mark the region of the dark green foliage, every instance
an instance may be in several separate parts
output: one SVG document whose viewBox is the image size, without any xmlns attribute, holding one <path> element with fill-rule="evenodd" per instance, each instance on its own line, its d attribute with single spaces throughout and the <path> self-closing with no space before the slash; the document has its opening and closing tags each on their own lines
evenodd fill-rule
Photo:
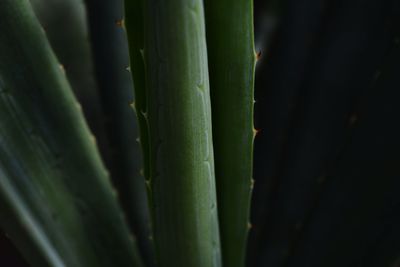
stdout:
<svg viewBox="0 0 400 267">
<path fill-rule="evenodd" d="M 243 0 L 211 1 L 205 1 L 207 29 L 207 42 L 210 76 L 213 129 L 213 139 L 218 201 L 219 216 L 223 262 L 225 266 L 244 266 L 247 236 L 249 225 L 250 196 L 252 187 L 253 143 L 255 132 L 253 125 L 253 109 L 254 99 L 253 92 L 256 55 L 254 50 L 253 15 L 253 8 L 252 1 Z"/>
<path fill-rule="evenodd" d="M 142 164 L 140 153 L 139 136 L 135 113 L 131 106 L 134 101 L 134 91 L 129 64 L 129 54 L 123 19 L 124 15 L 123 0 L 86 0 L 91 37 L 91 41 L 100 96 L 102 100 L 102 104 L 111 151 L 110 168 L 111 176 L 119 193 L 119 197 L 137 239 L 139 247 L 149 267 L 153 260 L 154 254 L 152 247 L 149 215 L 144 176 L 141 172 Z"/>
<path fill-rule="evenodd" d="M 33 266 L 141 266 L 134 243 L 123 218 L 95 145 L 95 139 L 91 136 L 83 118 L 80 108 L 72 94 L 65 76 L 49 46 L 44 33 L 34 16 L 30 4 L 25 0 L 7 0 L 0 3 L 0 93 L 0 141 L 0 194 L 1 224 Z"/>
<path fill-rule="evenodd" d="M 157 259 L 160 266 L 182 266 L 203 267 L 220 266 L 220 253 L 217 212 L 211 125 L 211 106 L 210 102 L 203 4 L 200 0 L 190 2 L 177 0 L 162 2 L 152 0 L 142 1 L 127 1 L 127 24 L 129 39 L 131 43 L 131 56 L 133 76 L 137 92 L 136 107 L 142 129 L 141 137 L 144 141 L 146 176 L 149 184 Z"/>
<path fill-rule="evenodd" d="M 126 21 L 123 20 L 123 0 L 31 0 L 44 30 L 40 29 L 27 0 L 2 0 L 0 4 L 0 226 L 9 239 L 0 232 L 0 265 L 16 267 L 24 262 L 3 263 L 4 253 L 14 254 L 1 246 L 11 240 L 31 266 L 100 267 L 116 266 L 177 267 L 362 267 L 397 267 L 400 263 L 400 193 L 400 145 L 399 108 L 400 64 L 400 2 L 396 0 L 339 0 L 333 1 L 255 0 L 255 11 L 251 1 L 239 0 L 126 0 Z M 253 38 L 253 11 L 257 38 L 257 52 L 261 50 L 256 82 L 256 128 L 260 130 L 255 142 L 254 165 L 255 188 L 252 201 L 250 236 L 247 240 L 252 169 L 254 64 L 256 59 Z M 94 135 L 100 140 L 98 145 L 88 128 L 67 80 L 71 83 Z M 97 151 L 101 151 L 115 189 Z M 134 140 L 139 137 L 142 152 Z M 137 248 L 132 233 L 138 236 Z M 124 35 L 127 30 L 129 46 Z"/>
<path fill-rule="evenodd" d="M 353 266 L 357 265 L 366 266 L 398 266 L 393 264 L 400 255 L 399 233 L 398 226 L 400 222 L 398 210 L 400 203 L 397 189 L 400 185 L 398 164 L 400 145 L 398 138 L 400 130 L 395 122 L 400 111 L 398 103 L 400 80 L 398 74 L 400 70 L 400 47 L 398 42 L 400 21 L 398 16 L 400 9 L 391 10 L 383 3 L 377 3 L 364 10 L 365 20 L 369 22 L 371 34 L 376 37 L 378 33 L 383 34 L 381 38 L 369 41 L 371 50 L 379 48 L 379 62 L 369 74 L 358 78 L 361 79 L 369 77 L 369 82 L 353 109 L 348 126 L 348 134 L 339 157 L 334 163 L 327 177 L 318 205 L 315 209 L 303 236 L 296 247 L 296 251 L 290 261 L 290 266 L 298 266 L 298 262 L 305 262 L 312 266 Z M 380 12 L 383 19 L 379 20 L 375 12 Z M 373 13 L 376 20 L 371 19 Z M 345 259 L 347 263 L 343 264 Z"/>
<path fill-rule="evenodd" d="M 306 20 L 286 15 L 281 28 L 277 47 L 271 51 L 273 59 L 269 60 L 263 87 L 264 99 L 258 99 L 264 114 L 261 138 L 258 148 L 273 156 L 258 159 L 260 174 L 269 188 L 258 186 L 257 201 L 262 197 L 267 205 L 264 224 L 255 225 L 258 229 L 260 266 L 390 266 L 389 262 L 395 259 L 398 249 L 394 240 L 396 219 L 378 220 L 376 216 L 396 203 L 396 199 L 389 189 L 396 186 L 395 180 L 396 170 L 385 171 L 383 163 L 389 161 L 389 146 L 398 146 L 394 135 L 384 134 L 383 126 L 370 114 L 364 118 L 365 127 L 349 140 L 351 125 L 362 115 L 353 113 L 359 102 L 365 98 L 378 71 L 386 60 L 388 50 L 393 42 L 393 30 L 400 25 L 394 19 L 389 1 L 372 1 L 335 1 L 316 11 L 322 19 L 318 24 L 319 30 L 308 39 L 303 35 L 290 34 L 296 42 L 289 42 L 282 37 L 295 28 L 310 31 L 306 24 L 319 16 L 304 15 L 310 19 Z M 282 41 L 289 46 L 300 47 L 294 55 L 283 45 Z M 310 1 L 310 6 L 304 6 L 310 13 L 316 2 Z M 300 44 L 308 40 L 307 49 L 302 50 Z M 373 96 L 366 108 L 373 109 Z M 395 114 L 399 114 L 389 102 L 388 107 Z M 394 89 L 387 89 L 387 96 L 394 94 Z M 398 83 L 392 79 L 387 85 L 394 86 Z M 392 62 L 393 70 L 397 68 L 395 58 Z M 377 141 L 388 138 L 387 144 Z M 292 2 L 286 9 L 295 8 Z M 376 106 L 385 107 L 385 103 L 381 102 Z M 283 120 L 279 114 L 288 114 Z M 283 55 L 293 55 L 286 60 Z M 265 199 L 265 189 L 270 192 Z M 289 92 L 295 92 L 289 99 Z M 299 65 L 293 63 L 297 58 Z M 381 228 L 387 228 L 386 234 Z M 381 144 L 374 148 L 376 142 Z M 392 132 L 398 131 L 393 127 Z"/>
<path fill-rule="evenodd" d="M 108 164 L 111 159 L 104 127 L 104 117 L 101 108 L 98 90 L 98 86 L 96 82 L 91 51 L 88 28 L 88 24 L 86 21 L 86 10 L 82 0 L 30 0 L 36 14 L 56 55 L 57 58 L 65 72 L 72 89 L 82 107 L 83 112 L 91 130 L 96 137 L 103 160 Z"/>
<path fill-rule="evenodd" d="M 28 263 L 24 260 L 22 256 L 18 250 L 8 237 L 7 238 L 6 233 L 2 232 L 0 232 L 0 252 L 1 250 L 0 258 L 0 262 L 4 262 L 8 264 L 9 266 L 18 267 L 29 267 Z"/>
<path fill-rule="evenodd" d="M 303 2 L 286 0 L 288 1 L 281 1 L 282 9 L 281 21 L 269 51 L 265 54 L 262 49 L 262 57 L 256 71 L 256 89 L 255 122 L 256 128 L 260 129 L 260 133 L 255 140 L 255 185 L 252 204 L 252 218 L 253 228 L 250 234 L 248 254 L 249 266 L 255 265 L 258 257 L 265 254 L 264 246 L 270 242 L 266 238 L 266 231 L 270 230 L 268 226 L 271 216 L 267 217 L 274 205 L 281 173 L 286 167 L 285 155 L 288 139 L 289 130 L 296 112 L 295 108 L 302 91 L 302 86 L 311 62 L 311 56 L 317 44 L 317 39 L 322 23 L 325 12 L 321 0 L 310 0 Z M 277 252 L 284 249 L 275 241 Z M 280 257 L 281 253 L 275 252 L 276 257 Z M 282 235 L 289 233 L 285 230 Z"/>
</svg>

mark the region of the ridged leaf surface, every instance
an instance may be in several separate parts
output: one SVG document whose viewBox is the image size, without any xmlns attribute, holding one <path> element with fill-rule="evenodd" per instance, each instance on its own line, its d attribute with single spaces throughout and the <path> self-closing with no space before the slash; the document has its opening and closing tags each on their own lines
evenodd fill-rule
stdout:
<svg viewBox="0 0 400 267">
<path fill-rule="evenodd" d="M 0 211 L 0 222 L 10 237 L 33 266 L 141 266 L 135 247 L 108 179 L 108 175 L 102 164 L 95 145 L 95 139 L 91 136 L 79 106 L 74 97 L 64 74 L 51 50 L 44 33 L 34 15 L 28 0 L 5 0 L 0 2 Z"/>
<path fill-rule="evenodd" d="M 137 92 L 136 106 L 142 125 L 142 140 L 148 143 L 143 143 L 148 165 L 146 175 L 149 182 L 153 218 L 154 234 L 159 266 L 168 267 L 182 266 L 201 267 L 220 266 L 220 255 L 212 138 L 211 123 L 211 113 L 203 5 L 201 0 L 187 1 L 182 0 L 159 1 L 148 0 L 142 1 L 127 1 L 127 24 L 131 45 L 132 70 Z"/>
<path fill-rule="evenodd" d="M 215 164 L 220 225 L 222 252 L 224 265 L 229 267 L 244 266 L 247 235 L 249 224 L 249 215 L 252 178 L 253 140 L 255 132 L 253 128 L 253 102 L 254 72 L 256 57 L 254 49 L 253 18 L 253 2 L 246 0 L 223 0 L 219 1 L 207 0 L 205 5 L 207 28 L 207 40 L 210 76 Z"/>
</svg>

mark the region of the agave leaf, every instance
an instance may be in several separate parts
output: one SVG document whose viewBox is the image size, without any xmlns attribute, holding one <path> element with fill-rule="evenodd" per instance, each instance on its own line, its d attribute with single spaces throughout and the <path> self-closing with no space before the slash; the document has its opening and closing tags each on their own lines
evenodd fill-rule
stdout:
<svg viewBox="0 0 400 267">
<path fill-rule="evenodd" d="M 131 59 L 133 76 L 137 93 L 136 106 L 141 121 L 142 135 L 147 141 L 143 146 L 147 163 L 146 177 L 149 182 L 155 241 L 159 265 L 165 267 L 185 266 L 198 267 L 220 266 L 220 252 L 215 183 L 211 123 L 211 106 L 210 102 L 203 4 L 201 0 L 187 1 L 178 0 L 164 1 L 147 0 L 143 1 L 127 0 L 127 25 L 131 51 Z"/>
<path fill-rule="evenodd" d="M 0 3 L 0 179 L 0 222 L 10 237 L 33 266 L 141 266 L 134 243 L 116 200 L 105 169 L 100 159 L 95 143 L 83 118 L 82 112 L 73 95 L 62 69 L 57 62 L 44 33 L 35 17 L 28 0 L 5 0 Z"/>
<path fill-rule="evenodd" d="M 139 136 L 138 124 L 135 113 L 130 104 L 134 102 L 134 89 L 131 75 L 128 68 L 129 64 L 129 53 L 123 20 L 124 10 L 123 0 L 86 0 L 90 30 L 91 42 L 95 65 L 97 80 L 104 113 L 106 117 L 106 127 L 112 151 L 112 155 L 110 173 L 129 221 L 137 238 L 139 247 L 147 266 L 151 266 L 154 260 L 153 244 L 151 238 L 149 211 L 144 177 L 141 172 L 142 162 L 139 143 L 136 141 Z"/>
<path fill-rule="evenodd" d="M 83 0 L 30 0 L 36 15 L 45 31 L 52 48 L 61 64 L 65 70 L 68 80 L 82 108 L 90 128 L 96 137 L 101 155 L 107 166 L 109 166 L 111 155 L 109 146 L 107 141 L 104 124 L 105 117 L 102 113 L 98 91 L 98 84 L 96 83 L 89 37 L 86 9 Z"/>
<path fill-rule="evenodd" d="M 256 56 L 254 49 L 253 16 L 253 2 L 246 0 L 224 0 L 218 1 L 210 0 L 205 2 L 207 29 L 207 40 L 210 75 L 213 129 L 218 202 L 223 262 L 226 267 L 244 266 L 249 219 L 250 199 L 252 183 L 253 143 L 255 132 L 253 127 L 254 79 Z"/>
</svg>

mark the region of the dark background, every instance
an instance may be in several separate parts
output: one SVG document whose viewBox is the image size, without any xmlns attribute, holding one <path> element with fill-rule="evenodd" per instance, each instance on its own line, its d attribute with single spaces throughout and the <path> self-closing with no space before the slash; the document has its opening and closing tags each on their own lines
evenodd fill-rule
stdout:
<svg viewBox="0 0 400 267">
<path fill-rule="evenodd" d="M 262 1 L 256 3 L 256 27 L 259 40 L 265 32 L 262 28 L 262 15 L 268 4 L 273 4 L 278 22 L 274 31 L 262 46 L 265 57 L 258 65 L 256 84 L 256 128 L 261 129 L 255 145 L 255 188 L 253 199 L 252 221 L 254 227 L 250 237 L 248 256 L 249 266 L 279 267 L 283 266 L 310 267 L 350 266 L 393 267 L 400 266 L 400 151 L 399 102 L 400 96 L 399 1 L 363 0 L 339 0 L 331 1 L 309 0 L 300 1 L 288 0 L 273 3 Z"/>
</svg>

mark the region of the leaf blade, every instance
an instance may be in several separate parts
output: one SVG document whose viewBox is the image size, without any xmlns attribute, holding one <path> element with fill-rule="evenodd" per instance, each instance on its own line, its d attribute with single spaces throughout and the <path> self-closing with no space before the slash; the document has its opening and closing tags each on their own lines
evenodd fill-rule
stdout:
<svg viewBox="0 0 400 267">
<path fill-rule="evenodd" d="M 62 70 L 58 64 L 28 2 L 24 0 L 7 0 L 0 3 L 0 13 L 2 20 L 0 24 L 0 129 L 0 161 L 1 171 L 0 180 L 2 191 L 1 197 L 9 202 L 3 202 L 0 221 L 5 227 L 8 233 L 31 263 L 40 266 L 140 266 L 140 260 L 137 256 L 134 243 L 129 237 L 129 232 L 110 185 L 106 171 L 99 156 L 94 140 L 90 133 Z M 53 256 L 46 255 L 53 250 Z M 42 250 L 34 249 L 38 245 Z M 18 196 L 22 201 L 16 202 Z M 28 239 L 29 244 L 22 243 Z M 38 253 L 30 253 L 31 249 Z"/>
</svg>

